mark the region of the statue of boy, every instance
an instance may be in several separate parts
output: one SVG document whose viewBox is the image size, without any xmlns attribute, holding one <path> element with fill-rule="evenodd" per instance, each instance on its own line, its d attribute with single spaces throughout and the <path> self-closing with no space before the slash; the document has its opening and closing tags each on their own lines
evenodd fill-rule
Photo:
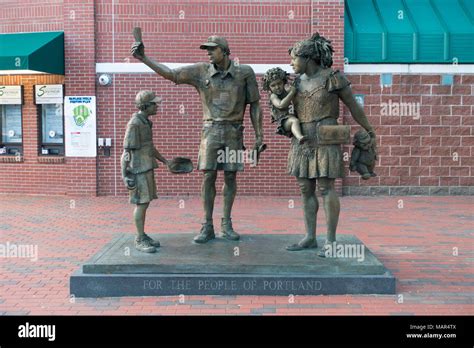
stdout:
<svg viewBox="0 0 474 348">
<path fill-rule="evenodd" d="M 169 163 L 159 152 L 154 146 L 152 136 L 152 123 L 148 117 L 157 113 L 157 105 L 161 102 L 161 98 L 157 97 L 152 91 L 140 91 L 136 96 L 135 103 L 139 111 L 133 115 L 127 125 L 124 141 L 124 151 L 121 160 L 121 168 L 123 180 L 129 191 L 129 197 L 130 203 L 136 205 L 134 212 L 134 222 L 136 227 L 137 233 L 135 240 L 135 248 L 141 252 L 152 253 L 156 252 L 156 248 L 160 246 L 159 241 L 154 240 L 145 233 L 144 230 L 146 211 L 151 201 L 157 198 L 155 178 L 154 177 L 154 169 L 158 167 L 156 159 L 165 164 Z"/>
</svg>

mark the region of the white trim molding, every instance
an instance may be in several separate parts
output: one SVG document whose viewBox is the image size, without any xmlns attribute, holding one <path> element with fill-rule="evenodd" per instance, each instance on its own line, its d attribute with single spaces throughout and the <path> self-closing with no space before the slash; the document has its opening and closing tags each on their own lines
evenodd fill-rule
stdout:
<svg viewBox="0 0 474 348">
<path fill-rule="evenodd" d="M 103 73 L 131 74 L 153 73 L 155 72 L 143 63 L 96 63 L 96 73 L 100 74 Z M 275 67 L 279 67 L 291 74 L 293 70 L 289 64 L 247 64 L 250 65 L 256 74 L 264 74 L 267 70 Z M 172 69 L 190 65 L 190 63 L 162 63 Z"/>
<path fill-rule="evenodd" d="M 461 64 L 457 65 L 449 64 L 348 64 L 343 66 L 345 74 L 379 74 L 383 73 L 404 74 L 474 74 L 474 64 Z M 96 73 L 138 74 L 147 73 L 154 73 L 154 71 L 142 63 L 96 63 Z M 263 74 L 269 69 L 277 67 L 281 68 L 289 73 L 293 73 L 292 67 L 288 64 L 249 64 L 256 74 Z M 162 63 L 172 69 L 189 65 L 191 63 Z"/>
<path fill-rule="evenodd" d="M 46 75 L 47 73 L 39 71 L 22 69 L 20 70 L 0 70 L 0 75 L 32 75 L 39 74 Z"/>
<path fill-rule="evenodd" d="M 404 74 L 474 74 L 474 64 L 461 64 L 457 65 L 451 64 L 348 64 L 344 66 L 344 72 L 347 74 L 379 74 L 383 73 Z"/>
</svg>

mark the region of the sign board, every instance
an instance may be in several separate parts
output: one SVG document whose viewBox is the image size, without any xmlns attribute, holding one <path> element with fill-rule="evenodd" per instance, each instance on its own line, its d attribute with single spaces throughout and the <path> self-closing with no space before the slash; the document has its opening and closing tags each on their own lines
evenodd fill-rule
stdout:
<svg viewBox="0 0 474 348">
<path fill-rule="evenodd" d="M 0 104 L 16 104 L 21 105 L 22 103 L 22 86 L 0 86 Z"/>
<path fill-rule="evenodd" d="M 35 92 L 34 90 L 35 102 L 37 104 L 62 104 L 64 99 L 63 94 L 63 85 L 59 84 L 53 85 L 35 85 Z"/>
<path fill-rule="evenodd" d="M 68 157 L 96 157 L 97 153 L 96 126 L 96 96 L 66 96 L 64 100 L 65 135 L 65 155 Z"/>
</svg>

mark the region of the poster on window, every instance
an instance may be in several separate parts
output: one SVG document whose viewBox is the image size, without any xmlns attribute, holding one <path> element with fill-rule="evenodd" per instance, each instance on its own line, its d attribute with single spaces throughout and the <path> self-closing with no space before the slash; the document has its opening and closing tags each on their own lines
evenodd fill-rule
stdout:
<svg viewBox="0 0 474 348">
<path fill-rule="evenodd" d="M 66 96 L 64 102 L 65 136 L 65 155 L 68 157 L 96 157 L 97 153 L 96 149 L 96 100 L 95 96 Z"/>
</svg>

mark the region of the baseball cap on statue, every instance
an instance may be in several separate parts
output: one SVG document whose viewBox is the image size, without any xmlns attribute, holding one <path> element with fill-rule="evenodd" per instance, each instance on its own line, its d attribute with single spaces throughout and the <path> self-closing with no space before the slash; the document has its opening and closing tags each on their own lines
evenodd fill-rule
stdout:
<svg viewBox="0 0 474 348">
<path fill-rule="evenodd" d="M 155 93 L 151 91 L 141 91 L 136 95 L 135 102 L 138 105 L 140 105 L 151 102 L 160 103 L 162 100 L 163 99 L 155 95 Z"/>
<path fill-rule="evenodd" d="M 227 41 L 224 37 L 217 36 L 213 35 L 215 36 L 210 36 L 207 41 L 207 42 L 200 45 L 200 49 L 206 49 L 210 47 L 220 47 L 225 51 L 229 51 L 229 47 Z"/>
</svg>

